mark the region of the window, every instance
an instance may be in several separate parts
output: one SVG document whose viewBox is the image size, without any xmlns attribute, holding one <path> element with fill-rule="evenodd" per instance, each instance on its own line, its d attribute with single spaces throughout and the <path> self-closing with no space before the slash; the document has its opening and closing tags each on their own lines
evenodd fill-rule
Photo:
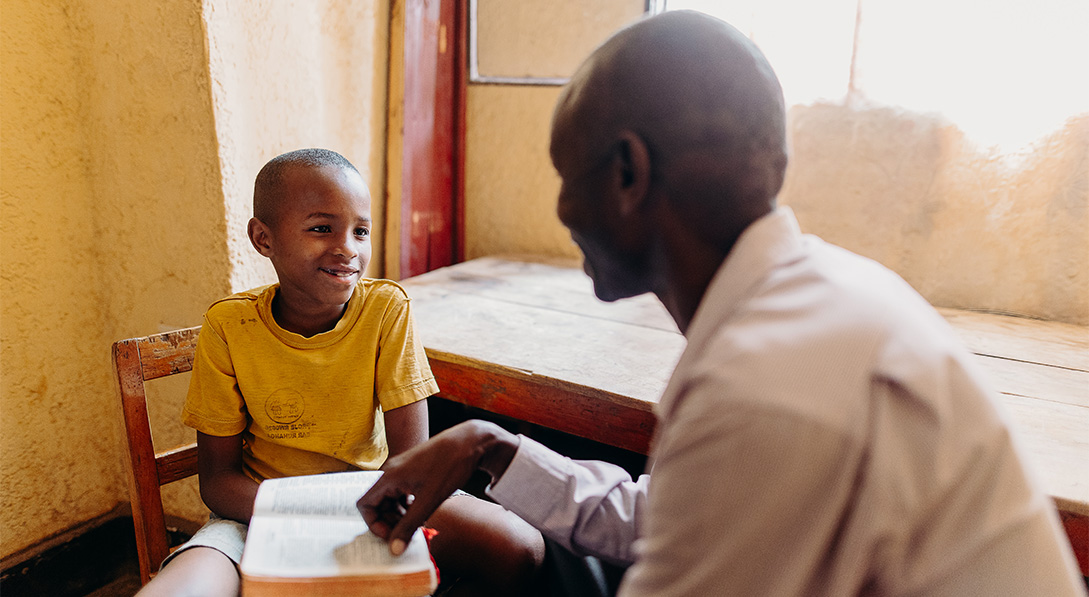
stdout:
<svg viewBox="0 0 1089 597">
<path fill-rule="evenodd" d="M 781 78 L 788 105 L 833 102 L 894 106 L 916 112 L 937 112 L 955 124 L 983 149 L 1010 155 L 1030 149 L 1032 142 L 1062 127 L 1067 119 L 1089 111 L 1089 0 L 1042 0 L 1032 3 L 1021 0 L 821 0 L 665 0 L 666 10 L 691 8 L 722 18 L 747 34 L 761 47 Z"/>
</svg>

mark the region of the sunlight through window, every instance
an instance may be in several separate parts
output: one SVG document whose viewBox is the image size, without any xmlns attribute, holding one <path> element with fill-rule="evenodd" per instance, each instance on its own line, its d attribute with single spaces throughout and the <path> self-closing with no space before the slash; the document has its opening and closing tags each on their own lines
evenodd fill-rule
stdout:
<svg viewBox="0 0 1089 597">
<path fill-rule="evenodd" d="M 918 0 L 894 2 L 887 0 L 667 0 L 666 9 L 692 8 L 725 19 L 754 40 L 761 47 L 781 78 L 788 105 L 828 102 L 895 107 L 918 113 L 937 113 L 952 122 L 983 149 L 1004 155 L 1030 149 L 1033 142 L 1060 128 L 1070 117 L 1089 112 L 1089 0 L 1041 0 L 1029 3 L 1018 0 Z"/>
</svg>

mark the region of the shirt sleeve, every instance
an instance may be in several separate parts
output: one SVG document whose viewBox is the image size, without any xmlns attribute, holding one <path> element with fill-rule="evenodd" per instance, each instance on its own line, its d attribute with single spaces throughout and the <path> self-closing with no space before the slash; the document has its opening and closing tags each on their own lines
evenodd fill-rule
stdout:
<svg viewBox="0 0 1089 597">
<path fill-rule="evenodd" d="M 556 453 L 523 435 L 514 458 L 501 478 L 487 489 L 488 495 L 538 529 L 545 535 L 577 554 L 595 556 L 615 564 L 628 565 L 633 561 L 632 545 L 641 534 L 640 524 L 646 505 L 648 475 L 641 475 L 636 481 L 621 467 L 598 461 L 576 461 Z"/>
<path fill-rule="evenodd" d="M 375 374 L 375 394 L 384 412 L 416 402 L 439 392 L 439 387 L 431 371 L 423 345 L 416 335 L 408 297 L 399 292 L 398 300 L 392 302 L 384 320 Z"/>
<path fill-rule="evenodd" d="M 224 437 L 238 434 L 245 430 L 249 422 L 249 417 L 242 394 L 239 389 L 227 344 L 205 316 L 199 336 L 194 358 L 191 380 L 182 414 L 182 423 L 208 435 Z"/>
<path fill-rule="evenodd" d="M 626 575 L 619 594 L 624 596 L 739 595 L 801 595 L 821 573 L 827 546 L 833 543 L 853 488 L 861 450 L 855 441 L 815 422 L 784 414 L 715 399 L 721 392 L 704 390 L 704 396 L 687 396 L 658 437 L 644 538 L 637 546 L 637 561 Z"/>
</svg>

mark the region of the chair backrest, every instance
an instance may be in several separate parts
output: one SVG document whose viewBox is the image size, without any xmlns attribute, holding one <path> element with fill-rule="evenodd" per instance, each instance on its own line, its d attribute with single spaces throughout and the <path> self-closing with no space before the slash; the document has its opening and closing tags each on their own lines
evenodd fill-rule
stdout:
<svg viewBox="0 0 1089 597">
<path fill-rule="evenodd" d="M 190 371 L 200 327 L 193 327 L 150 336 L 119 341 L 113 345 L 113 355 L 119 382 L 122 407 L 128 445 L 129 467 L 128 471 L 129 493 L 135 530 L 142 584 L 146 584 L 169 552 L 168 536 L 160 489 L 162 485 L 197 474 L 197 452 L 196 443 L 158 453 L 154 451 L 148 413 L 144 381 Z"/>
</svg>

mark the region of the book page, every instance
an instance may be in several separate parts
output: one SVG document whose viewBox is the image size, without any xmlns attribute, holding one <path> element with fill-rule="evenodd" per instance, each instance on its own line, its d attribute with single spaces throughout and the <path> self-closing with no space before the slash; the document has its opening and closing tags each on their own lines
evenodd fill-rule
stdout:
<svg viewBox="0 0 1089 597">
<path fill-rule="evenodd" d="M 260 486 L 254 506 L 255 515 L 280 515 L 296 517 L 316 516 L 361 519 L 355 503 L 374 483 L 382 474 L 378 471 L 357 471 L 351 472 L 272 479 L 264 481 Z"/>
<path fill-rule="evenodd" d="M 329 519 L 273 517 L 255 517 L 251 523 L 240 568 L 243 574 L 254 576 L 269 576 L 285 578 L 308 578 L 380 574 L 403 574 L 430 570 L 432 565 L 422 533 L 418 529 L 402 556 L 391 556 L 387 543 L 369 531 L 357 512 L 356 519 Z"/>
<path fill-rule="evenodd" d="M 240 568 L 244 575 L 289 578 L 308 578 L 382 574 L 392 575 L 431 570 L 432 564 L 422 532 L 418 530 L 402 555 L 395 557 L 390 554 L 387 543 L 370 532 L 354 504 L 381 475 L 379 471 L 357 471 L 266 480 L 259 487 Z"/>
</svg>

